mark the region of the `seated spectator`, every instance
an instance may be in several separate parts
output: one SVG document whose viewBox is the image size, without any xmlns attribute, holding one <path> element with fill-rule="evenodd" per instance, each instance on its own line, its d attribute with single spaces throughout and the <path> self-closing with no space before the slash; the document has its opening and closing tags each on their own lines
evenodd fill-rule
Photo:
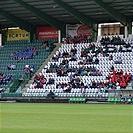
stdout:
<svg viewBox="0 0 133 133">
<path fill-rule="evenodd" d="M 132 98 L 131 93 L 126 99 L 125 104 L 132 104 Z"/>
<path fill-rule="evenodd" d="M 3 74 L 0 70 L 0 85 L 5 85 L 9 82 L 13 80 L 14 76 L 12 75 L 7 75 Z"/>
<path fill-rule="evenodd" d="M 37 84 L 37 88 L 43 88 L 44 85 L 40 80 Z"/>
<path fill-rule="evenodd" d="M 71 59 L 68 61 L 76 61 L 77 59 L 77 57 L 73 55 L 72 57 L 71 55 Z"/>
<path fill-rule="evenodd" d="M 40 79 L 38 74 L 35 74 L 34 79 L 35 82 Z"/>
<path fill-rule="evenodd" d="M 23 70 L 24 70 L 24 76 L 29 77 L 31 78 L 34 70 L 34 65 L 32 64 L 28 65 L 26 65 Z"/>
<path fill-rule="evenodd" d="M 44 40 L 42 43 L 41 49 L 42 48 L 46 49 L 49 45 L 48 42 L 49 41 Z"/>
<path fill-rule="evenodd" d="M 63 52 L 62 55 L 63 58 L 69 58 L 69 53 L 67 52 Z"/>
<path fill-rule="evenodd" d="M 117 56 L 115 60 L 113 61 L 117 64 L 121 64 L 122 62 L 122 60 L 120 56 Z"/>
<path fill-rule="evenodd" d="M 59 60 L 58 56 L 54 55 L 51 60 L 51 61 L 58 62 L 58 58 Z"/>
<path fill-rule="evenodd" d="M 4 92 L 5 88 L 4 89 L 1 85 L 0 87 L 0 93 Z"/>
<path fill-rule="evenodd" d="M 24 76 L 29 77 L 29 71 L 30 73 L 29 69 L 29 65 L 26 65 L 24 69 Z"/>
<path fill-rule="evenodd" d="M 121 88 L 119 84 L 119 82 L 116 82 L 116 89 L 118 90 L 122 89 Z"/>
<path fill-rule="evenodd" d="M 49 82 L 48 80 L 47 84 L 54 84 L 55 81 L 54 78 L 49 78 Z"/>
<path fill-rule="evenodd" d="M 17 58 L 17 57 L 14 52 L 12 55 L 11 53 L 11 58 L 12 60 L 16 60 Z"/>
<path fill-rule="evenodd" d="M 111 82 L 108 83 L 109 88 L 112 88 L 113 87 L 113 83 Z"/>
<path fill-rule="evenodd" d="M 49 93 L 47 89 L 45 92 L 45 96 L 48 96 Z"/>
<path fill-rule="evenodd" d="M 10 64 L 7 66 L 8 70 L 16 70 L 16 65 L 12 64 Z"/>
<path fill-rule="evenodd" d="M 96 56 L 95 62 L 93 63 L 98 64 L 99 64 L 99 60 Z"/>
<path fill-rule="evenodd" d="M 67 59 L 63 59 L 61 65 L 65 65 L 68 64 L 69 61 Z"/>
<path fill-rule="evenodd" d="M 110 69 L 111 69 L 112 72 L 114 70 L 114 66 L 112 65 Z"/>
<path fill-rule="evenodd" d="M 110 55 L 109 58 L 109 60 L 113 60 L 113 55 Z"/>
<path fill-rule="evenodd" d="M 32 49 L 30 47 L 26 47 L 25 50 L 26 51 L 30 51 Z"/>
<path fill-rule="evenodd" d="M 30 85 L 30 89 L 36 89 L 37 88 L 37 84 L 38 83 L 34 82 Z"/>
<path fill-rule="evenodd" d="M 121 81 L 120 84 L 121 89 L 125 89 L 127 85 L 125 81 Z"/>
<path fill-rule="evenodd" d="M 92 81 L 92 83 L 90 87 L 93 88 L 98 88 L 98 86 L 96 82 L 94 81 Z"/>
<path fill-rule="evenodd" d="M 66 86 L 65 84 L 63 91 L 65 92 L 69 92 L 70 93 L 72 88 L 71 87 L 69 82 Z"/>
</svg>

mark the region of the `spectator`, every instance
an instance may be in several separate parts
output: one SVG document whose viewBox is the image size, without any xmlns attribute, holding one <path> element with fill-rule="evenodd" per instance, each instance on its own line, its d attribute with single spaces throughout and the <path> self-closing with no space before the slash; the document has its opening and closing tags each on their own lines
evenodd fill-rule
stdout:
<svg viewBox="0 0 133 133">
<path fill-rule="evenodd" d="M 5 88 L 4 88 L 0 86 L 0 93 L 4 92 Z"/>
<path fill-rule="evenodd" d="M 99 60 L 96 56 L 95 62 L 93 63 L 98 64 L 99 64 Z"/>
<path fill-rule="evenodd" d="M 10 64 L 7 66 L 8 70 L 16 70 L 16 65 L 12 64 Z"/>
<path fill-rule="evenodd" d="M 113 55 L 110 55 L 109 58 L 109 60 L 113 60 Z"/>
<path fill-rule="evenodd" d="M 117 56 L 114 62 L 117 64 L 122 64 L 122 60 L 120 56 Z"/>
<path fill-rule="evenodd" d="M 51 89 L 47 96 L 48 97 L 54 99 L 55 95 L 52 91 Z"/>
<path fill-rule="evenodd" d="M 9 82 L 13 80 L 14 76 L 12 75 L 7 75 L 3 74 L 0 70 L 0 85 L 5 85 Z"/>
<path fill-rule="evenodd" d="M 127 99 L 125 103 L 126 104 L 132 104 L 132 98 L 131 93 L 128 98 L 127 96 Z"/>
<path fill-rule="evenodd" d="M 37 88 L 37 84 L 38 83 L 34 82 L 30 85 L 30 89 L 36 89 Z"/>
<path fill-rule="evenodd" d="M 69 82 L 67 85 L 66 84 L 63 91 L 65 92 L 69 92 L 70 93 L 72 88 L 71 87 Z"/>
</svg>

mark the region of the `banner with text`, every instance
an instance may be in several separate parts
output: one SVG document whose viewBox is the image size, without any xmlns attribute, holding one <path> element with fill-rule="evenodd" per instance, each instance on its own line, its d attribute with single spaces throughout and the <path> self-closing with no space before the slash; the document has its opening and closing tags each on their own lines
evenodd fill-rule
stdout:
<svg viewBox="0 0 133 133">
<path fill-rule="evenodd" d="M 39 40 L 44 39 L 57 38 L 58 38 L 58 29 L 57 31 L 54 27 L 50 26 L 43 26 L 41 27 L 37 27 L 36 31 L 37 37 Z"/>
<path fill-rule="evenodd" d="M 7 38 L 8 41 L 15 40 L 28 40 L 28 32 L 24 30 L 20 29 L 8 29 L 8 33 Z"/>
<path fill-rule="evenodd" d="M 69 23 L 66 27 L 66 29 L 67 35 L 71 35 L 73 37 L 79 35 L 77 36 L 82 35 L 91 36 L 91 28 L 88 27 L 84 25 L 79 24 L 73 25 L 69 25 Z"/>
</svg>

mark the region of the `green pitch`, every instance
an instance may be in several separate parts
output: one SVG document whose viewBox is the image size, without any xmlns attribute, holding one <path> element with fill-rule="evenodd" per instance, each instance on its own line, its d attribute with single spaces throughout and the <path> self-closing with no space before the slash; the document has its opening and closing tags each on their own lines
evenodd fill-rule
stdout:
<svg viewBox="0 0 133 133">
<path fill-rule="evenodd" d="M 105 104 L 107 105 L 101 104 L 56 104 L 36 103 L 0 103 L 0 133 L 133 133 L 132 126 L 133 128 L 132 114 L 133 110 L 132 109 L 132 105 L 113 105 Z"/>
</svg>

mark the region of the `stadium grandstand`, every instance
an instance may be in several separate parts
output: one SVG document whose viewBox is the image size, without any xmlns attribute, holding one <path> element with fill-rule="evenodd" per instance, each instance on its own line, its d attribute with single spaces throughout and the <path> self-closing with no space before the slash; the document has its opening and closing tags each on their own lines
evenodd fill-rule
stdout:
<svg viewBox="0 0 133 133">
<path fill-rule="evenodd" d="M 11 100 L 33 102 L 76 102 L 80 103 L 99 102 L 106 102 L 104 103 L 113 102 L 120 102 L 123 97 L 127 99 L 121 101 L 127 103 L 132 103 L 133 91 L 133 70 L 132 65 L 133 56 L 132 52 L 133 46 L 133 0 L 52 0 L 0 0 L 0 25 L 1 30 L 0 35 L 0 100 Z"/>
</svg>

